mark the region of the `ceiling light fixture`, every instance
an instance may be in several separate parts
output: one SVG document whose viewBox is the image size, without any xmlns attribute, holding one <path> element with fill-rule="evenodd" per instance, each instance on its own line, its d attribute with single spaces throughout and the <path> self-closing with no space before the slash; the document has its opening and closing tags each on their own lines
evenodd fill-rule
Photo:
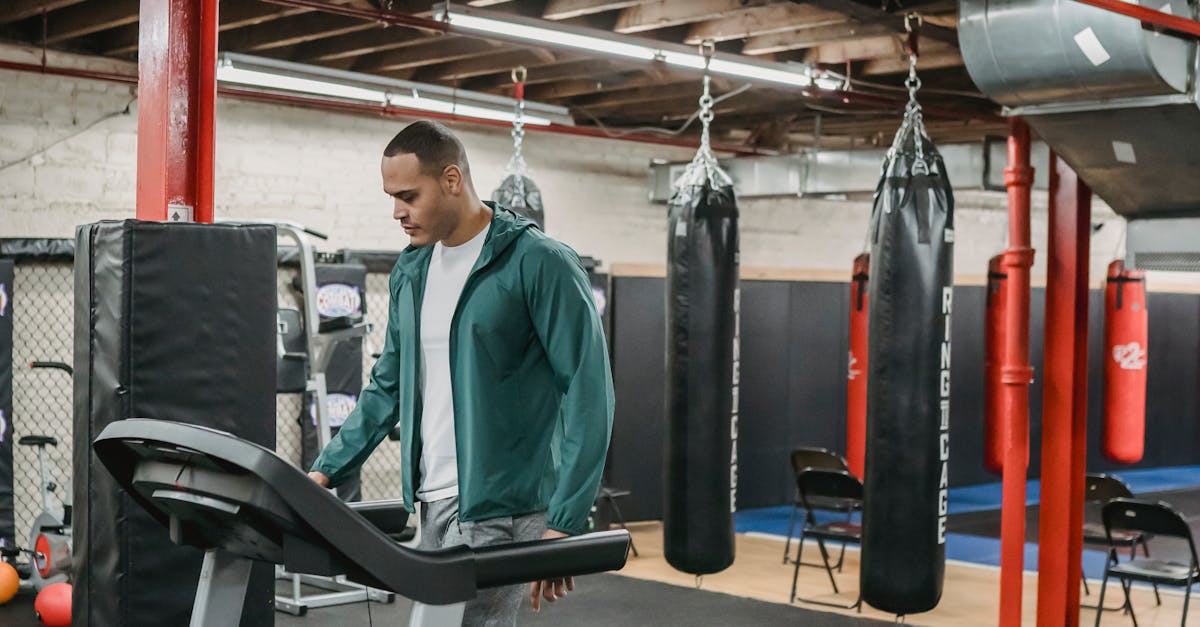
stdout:
<svg viewBox="0 0 1200 627">
<path fill-rule="evenodd" d="M 517 101 L 511 98 L 371 75 L 233 53 L 223 53 L 218 60 L 217 78 L 219 82 L 315 95 L 474 118 L 512 122 Z M 573 126 L 574 122 L 567 108 L 525 100 L 524 124 L 543 126 L 554 124 Z"/>
<path fill-rule="evenodd" d="M 698 70 L 705 69 L 706 58 L 696 50 L 687 46 L 637 38 L 601 30 L 584 28 L 458 5 L 447 2 L 437 6 L 435 16 L 449 25 L 450 29 L 485 34 L 489 37 L 553 47 L 562 47 L 642 61 L 658 61 L 668 65 Z M 742 56 L 715 53 L 708 62 L 708 70 L 712 73 L 738 78 L 791 86 L 809 87 L 814 84 L 812 66 L 800 63 L 775 63 L 759 61 Z"/>
</svg>

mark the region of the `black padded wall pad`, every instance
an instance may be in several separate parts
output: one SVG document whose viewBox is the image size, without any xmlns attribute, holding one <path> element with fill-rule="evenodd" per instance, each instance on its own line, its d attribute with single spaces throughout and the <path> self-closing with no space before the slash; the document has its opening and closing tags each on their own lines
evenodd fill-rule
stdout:
<svg viewBox="0 0 1200 627">
<path fill-rule="evenodd" d="M 13 373 L 13 347 L 14 265 L 12 261 L 0 260 L 0 546 L 11 546 L 17 541 L 14 517 L 14 492 L 13 449 L 14 441 L 12 389 Z M 25 542 L 27 538 L 20 538 L 19 542 Z"/>
<path fill-rule="evenodd" d="M 76 568 L 73 601 L 73 625 L 97 626 L 186 625 L 190 615 L 203 553 L 197 549 L 172 545 L 165 529 L 122 492 L 91 453 L 90 442 L 109 422 L 133 417 L 167 419 L 214 427 L 274 449 L 275 441 L 275 404 L 276 236 L 272 226 L 236 226 L 152 223 L 129 220 L 78 226 L 75 265 L 75 322 L 74 547 Z M 256 565 L 244 607 L 242 625 L 273 625 L 273 573 L 270 565 Z"/>
<path fill-rule="evenodd" d="M 849 291 L 844 283 L 774 281 L 742 281 L 741 326 L 742 356 L 738 510 L 789 504 L 796 493 L 786 455 L 794 445 L 824 446 L 840 452 L 845 450 L 845 387 L 847 364 Z M 613 317 L 612 352 L 617 403 L 606 483 L 633 492 L 618 504 L 627 520 L 660 519 L 662 494 L 657 477 L 662 465 L 663 351 L 645 349 L 663 345 L 664 311 L 662 278 L 613 277 L 609 305 Z M 1143 461 L 1128 466 L 1109 463 L 1099 452 L 1103 390 L 1102 365 L 1103 293 L 1092 289 L 1089 301 L 1089 470 L 1119 472 L 1123 469 L 1200 464 L 1200 349 L 1200 295 L 1149 292 L 1150 331 L 1146 449 Z M 950 485 L 961 486 L 1000 481 L 983 467 L 983 347 L 984 289 L 981 285 L 955 287 L 952 326 L 954 399 L 952 403 Z M 1030 390 L 1030 478 L 1039 477 L 1045 304 L 1044 289 L 1036 288 L 1031 294 L 1030 357 L 1035 373 Z"/>
</svg>

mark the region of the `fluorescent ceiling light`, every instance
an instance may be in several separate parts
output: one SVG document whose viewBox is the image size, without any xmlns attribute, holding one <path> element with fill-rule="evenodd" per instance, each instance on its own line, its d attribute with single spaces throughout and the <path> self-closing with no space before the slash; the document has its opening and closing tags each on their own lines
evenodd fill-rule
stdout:
<svg viewBox="0 0 1200 627">
<path fill-rule="evenodd" d="M 438 18 L 447 21 L 452 28 L 483 33 L 499 38 L 533 43 L 545 46 L 564 47 L 596 53 L 645 61 L 659 61 L 669 65 L 697 70 L 705 69 L 705 56 L 684 46 L 661 43 L 593 29 L 576 28 L 565 25 L 543 26 L 541 21 L 504 14 L 465 8 L 449 3 L 441 6 Z M 722 54 L 716 54 L 708 61 L 709 72 L 739 78 L 802 87 L 813 86 L 812 68 L 805 64 L 784 64 L 734 59 Z"/>
<path fill-rule="evenodd" d="M 455 89 L 295 63 L 231 53 L 221 54 L 217 70 L 217 78 L 220 82 L 323 96 L 475 118 L 513 122 L 517 100 L 489 94 Z M 573 125 L 574 121 L 565 107 L 525 101 L 522 119 L 525 124 L 543 126 L 554 124 Z"/>
<path fill-rule="evenodd" d="M 220 66 L 217 72 L 217 80 L 222 82 L 277 89 L 356 100 L 361 100 L 381 103 L 385 102 L 386 94 L 381 91 L 324 81 L 307 79 L 288 75 L 270 73 L 227 66 Z"/>
<path fill-rule="evenodd" d="M 451 102 L 407 95 L 393 94 L 387 94 L 387 101 L 394 106 L 415 109 L 479 118 L 512 122 L 514 118 L 514 112 L 488 108 L 457 102 Z M 552 121 L 546 118 L 534 115 L 524 114 L 522 120 L 524 124 L 529 125 L 549 126 Z"/>
</svg>

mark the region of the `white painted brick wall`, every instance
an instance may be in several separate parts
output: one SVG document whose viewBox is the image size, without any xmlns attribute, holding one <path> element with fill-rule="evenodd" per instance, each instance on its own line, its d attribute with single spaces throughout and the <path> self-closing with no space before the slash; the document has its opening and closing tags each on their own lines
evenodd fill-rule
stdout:
<svg viewBox="0 0 1200 627">
<path fill-rule="evenodd" d="M 378 170 L 381 148 L 408 120 L 355 116 L 222 98 L 218 106 L 215 198 L 217 215 L 230 218 L 288 218 L 331 234 L 327 247 L 397 249 L 407 244 L 405 236 L 390 219 L 390 199 L 381 193 Z M 136 102 L 123 114 L 134 92 L 126 85 L 0 70 L 0 236 L 70 236 L 78 223 L 133 216 L 136 166 Z M 524 153 L 546 200 L 548 231 L 584 254 L 612 263 L 662 264 L 665 256 L 665 206 L 647 202 L 647 167 L 652 158 L 690 159 L 691 150 L 618 141 L 529 132 Z M 870 201 L 775 198 L 741 202 L 742 263 L 746 266 L 849 271 L 852 259 L 862 248 L 870 211 Z M 983 275 L 989 257 L 1004 248 L 1007 235 L 1004 194 L 991 192 L 960 192 L 956 212 L 956 272 L 967 275 Z M 500 180 L 511 149 L 511 139 L 506 129 L 458 124 L 453 126 L 466 144 L 476 186 L 485 198 Z M 1118 250 L 1124 223 L 1097 200 L 1093 218 L 1106 224 L 1092 242 L 1092 276 L 1097 279 Z M 1045 274 L 1046 195 L 1035 194 L 1033 236 L 1038 253 L 1035 275 Z M 70 55 L 53 55 L 51 64 L 133 73 L 133 65 Z M 40 52 L 0 45 L 0 57 L 37 63 Z M 1188 282 L 1189 275 L 1169 274 L 1167 282 Z"/>
</svg>

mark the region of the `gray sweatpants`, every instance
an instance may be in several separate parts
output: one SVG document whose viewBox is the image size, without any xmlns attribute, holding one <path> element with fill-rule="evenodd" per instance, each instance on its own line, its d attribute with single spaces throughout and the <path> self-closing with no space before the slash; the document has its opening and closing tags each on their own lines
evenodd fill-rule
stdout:
<svg viewBox="0 0 1200 627">
<path fill-rule="evenodd" d="M 461 522 L 458 518 L 458 497 L 420 503 L 420 549 L 429 550 L 465 544 L 472 547 L 536 540 L 541 538 L 546 528 L 546 513 L 542 512 L 514 517 L 501 517 L 479 521 Z M 515 625 L 522 601 L 529 593 L 529 585 L 515 585 L 505 587 L 480 590 L 476 598 L 466 604 L 463 625 L 467 627 L 502 627 Z"/>
</svg>

